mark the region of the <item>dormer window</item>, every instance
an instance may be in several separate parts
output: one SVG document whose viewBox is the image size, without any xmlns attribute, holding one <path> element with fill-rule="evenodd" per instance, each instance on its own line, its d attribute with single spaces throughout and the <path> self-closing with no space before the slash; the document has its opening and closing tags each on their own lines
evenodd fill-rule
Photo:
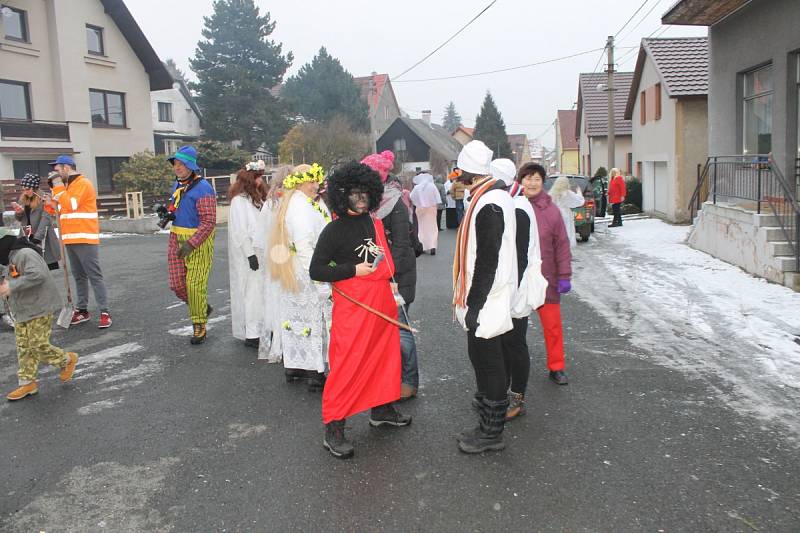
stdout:
<svg viewBox="0 0 800 533">
<path fill-rule="evenodd" d="M 105 55 L 103 35 L 103 28 L 87 24 L 86 27 L 87 43 L 88 53 L 90 54 L 103 56 Z"/>
</svg>

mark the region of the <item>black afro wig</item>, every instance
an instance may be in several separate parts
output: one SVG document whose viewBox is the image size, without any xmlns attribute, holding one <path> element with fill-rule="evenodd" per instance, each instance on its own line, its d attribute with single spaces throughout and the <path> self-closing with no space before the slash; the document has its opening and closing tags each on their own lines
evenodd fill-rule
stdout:
<svg viewBox="0 0 800 533">
<path fill-rule="evenodd" d="M 351 190 L 357 189 L 367 192 L 369 199 L 369 212 L 378 209 L 383 193 L 383 186 L 379 174 L 368 166 L 353 160 L 335 169 L 327 180 L 327 191 L 329 206 L 339 217 L 346 216 L 348 208 L 348 196 Z"/>
</svg>

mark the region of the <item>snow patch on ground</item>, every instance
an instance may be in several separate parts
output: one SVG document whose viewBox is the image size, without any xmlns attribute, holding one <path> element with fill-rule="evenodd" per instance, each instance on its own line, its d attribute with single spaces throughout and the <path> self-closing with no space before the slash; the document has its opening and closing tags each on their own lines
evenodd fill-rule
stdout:
<svg viewBox="0 0 800 533">
<path fill-rule="evenodd" d="M 629 221 L 605 235 L 593 235 L 588 243 L 579 245 L 575 255 L 573 286 L 577 295 L 628 336 L 634 345 L 648 352 L 656 362 L 705 378 L 717 389 L 717 395 L 735 409 L 784 426 L 800 440 L 800 347 L 800 295 L 789 289 L 750 275 L 740 269 L 687 246 L 685 242 L 690 227 L 674 226 L 653 219 Z"/>
</svg>

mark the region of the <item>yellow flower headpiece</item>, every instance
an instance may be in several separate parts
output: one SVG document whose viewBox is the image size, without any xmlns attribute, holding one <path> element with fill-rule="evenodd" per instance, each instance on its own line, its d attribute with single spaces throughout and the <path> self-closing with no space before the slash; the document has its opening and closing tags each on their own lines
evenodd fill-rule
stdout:
<svg viewBox="0 0 800 533">
<path fill-rule="evenodd" d="M 287 190 L 295 189 L 299 184 L 309 182 L 316 182 L 321 184 L 325 178 L 324 169 L 319 164 L 315 163 L 305 171 L 300 171 L 294 172 L 288 176 L 283 181 L 283 188 Z"/>
</svg>

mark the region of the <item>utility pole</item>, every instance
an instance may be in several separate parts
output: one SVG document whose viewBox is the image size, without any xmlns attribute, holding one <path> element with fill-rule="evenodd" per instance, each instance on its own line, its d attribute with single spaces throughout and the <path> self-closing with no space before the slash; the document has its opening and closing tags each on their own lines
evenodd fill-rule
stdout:
<svg viewBox="0 0 800 533">
<path fill-rule="evenodd" d="M 610 173 L 611 168 L 615 168 L 615 132 L 614 107 L 614 36 L 608 36 L 606 45 L 608 54 L 607 77 L 608 110 L 607 145 L 608 149 L 607 160 L 607 169 Z"/>
</svg>

